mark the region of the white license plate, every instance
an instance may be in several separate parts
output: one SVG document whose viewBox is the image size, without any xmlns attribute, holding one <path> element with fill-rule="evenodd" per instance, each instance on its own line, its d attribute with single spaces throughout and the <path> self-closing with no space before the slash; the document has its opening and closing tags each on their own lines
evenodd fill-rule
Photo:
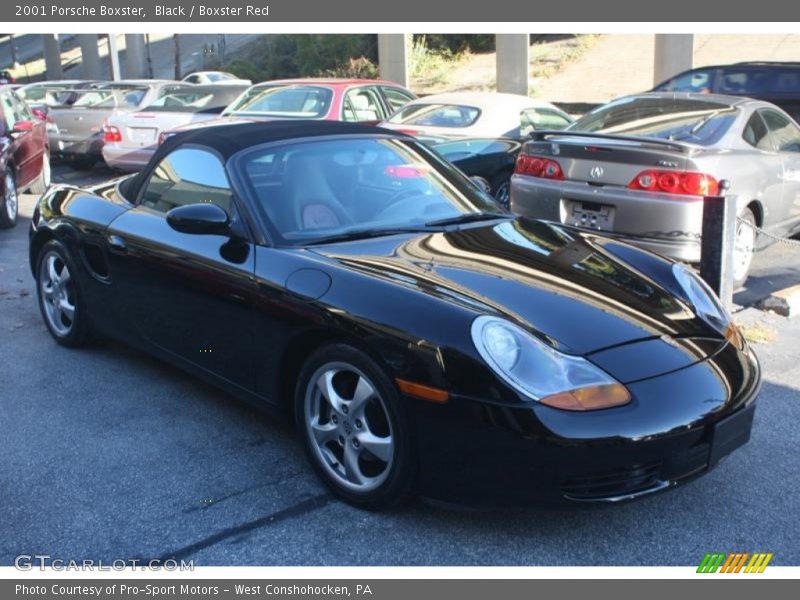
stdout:
<svg viewBox="0 0 800 600">
<path fill-rule="evenodd" d="M 152 128 L 130 128 L 129 133 L 130 139 L 133 143 L 137 143 L 143 146 L 153 144 L 155 141 L 156 133 L 156 129 Z"/>
<path fill-rule="evenodd" d="M 590 229 L 594 229 L 606 231 L 613 231 L 615 208 L 614 206 L 589 203 L 584 203 L 577 201 L 571 201 L 566 220 L 567 224 Z"/>
</svg>

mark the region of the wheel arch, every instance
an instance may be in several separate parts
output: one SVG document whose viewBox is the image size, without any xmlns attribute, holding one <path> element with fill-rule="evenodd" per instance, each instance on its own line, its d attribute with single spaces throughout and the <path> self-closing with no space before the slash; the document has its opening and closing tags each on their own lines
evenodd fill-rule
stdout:
<svg viewBox="0 0 800 600">
<path fill-rule="evenodd" d="M 749 202 L 745 207 L 752 211 L 756 221 L 756 226 L 763 227 L 764 221 L 764 210 L 763 206 L 759 200 L 754 199 Z"/>
<path fill-rule="evenodd" d="M 380 353 L 374 350 L 369 343 L 345 331 L 325 328 L 316 328 L 301 333 L 292 338 L 287 345 L 280 361 L 280 375 L 277 382 L 276 390 L 280 408 L 292 416 L 295 391 L 298 381 L 298 377 L 309 356 L 324 346 L 336 344 L 346 344 L 364 353 L 384 369 L 391 378 L 392 371 Z"/>
</svg>

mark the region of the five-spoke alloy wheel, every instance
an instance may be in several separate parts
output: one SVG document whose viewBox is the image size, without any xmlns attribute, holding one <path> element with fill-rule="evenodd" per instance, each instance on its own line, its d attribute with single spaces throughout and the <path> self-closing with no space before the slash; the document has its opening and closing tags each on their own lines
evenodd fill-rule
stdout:
<svg viewBox="0 0 800 600">
<path fill-rule="evenodd" d="M 88 339 L 88 324 L 80 303 L 81 298 L 75 275 L 75 270 L 64 246 L 59 242 L 54 240 L 45 244 L 39 254 L 37 265 L 37 288 L 39 304 L 46 326 L 53 337 L 60 343 L 67 346 L 79 346 Z"/>
<path fill-rule="evenodd" d="M 411 442 L 408 427 L 400 409 L 398 392 L 379 366 L 363 353 L 349 346 L 338 344 L 323 348 L 311 357 L 301 372 L 297 395 L 296 416 L 307 451 L 317 471 L 334 491 L 356 504 L 366 508 L 377 508 L 397 503 L 408 494 L 412 481 Z"/>
</svg>

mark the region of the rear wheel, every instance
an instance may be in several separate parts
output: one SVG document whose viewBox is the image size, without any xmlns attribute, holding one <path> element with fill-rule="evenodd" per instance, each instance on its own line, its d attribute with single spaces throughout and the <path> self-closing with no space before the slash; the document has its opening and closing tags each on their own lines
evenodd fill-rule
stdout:
<svg viewBox="0 0 800 600">
<path fill-rule="evenodd" d="M 90 328 L 87 311 L 76 278 L 77 273 L 65 247 L 59 241 L 51 240 L 42 247 L 37 263 L 37 287 L 39 306 L 49 332 L 59 344 L 71 347 L 81 346 L 88 341 Z"/>
<path fill-rule="evenodd" d="M 318 474 L 335 493 L 350 503 L 362 508 L 375 509 L 398 504 L 409 497 L 414 482 L 415 464 L 410 428 L 404 413 L 397 389 L 381 367 L 365 354 L 350 346 L 337 344 L 322 348 L 310 357 L 300 374 L 295 400 L 295 415 L 308 457 Z"/>
<path fill-rule="evenodd" d="M 43 161 L 41 173 L 34 182 L 30 185 L 29 190 L 30 193 L 40 195 L 45 193 L 51 181 L 51 174 L 50 155 L 49 150 L 45 150 L 42 160 Z"/>
<path fill-rule="evenodd" d="M 732 272 L 733 270 L 734 290 L 742 287 L 747 279 L 755 250 L 756 232 L 754 228 L 756 224 L 755 216 L 750 208 L 746 208 L 737 220 L 734 244 L 733 261 Z"/>
<path fill-rule="evenodd" d="M 510 209 L 510 184 L 511 172 L 505 172 L 495 177 L 491 183 L 491 190 L 496 203 L 501 207 L 505 209 Z"/>
<path fill-rule="evenodd" d="M 0 228 L 11 228 L 16 224 L 18 213 L 18 191 L 16 185 L 16 178 L 13 170 L 7 167 L 4 177 L 4 192 L 0 200 Z"/>
</svg>

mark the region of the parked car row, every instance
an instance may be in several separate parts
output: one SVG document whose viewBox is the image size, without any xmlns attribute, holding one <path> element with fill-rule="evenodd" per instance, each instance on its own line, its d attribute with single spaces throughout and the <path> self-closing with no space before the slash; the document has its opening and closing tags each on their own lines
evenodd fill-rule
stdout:
<svg viewBox="0 0 800 600">
<path fill-rule="evenodd" d="M 102 157 L 111 168 L 135 172 L 143 167 L 163 141 L 173 135 L 230 123 L 281 120 L 326 120 L 375 124 L 420 139 L 468 175 L 478 178 L 500 206 L 525 215 L 611 233 L 678 260 L 696 263 L 699 259 L 703 196 L 720 192 L 720 182 L 728 184 L 727 193 L 737 196 L 739 221 L 736 232 L 734 277 L 738 286 L 746 280 L 754 250 L 771 238 L 756 236 L 756 226 L 776 235 L 791 235 L 800 230 L 800 191 L 794 183 L 800 157 L 800 128 L 785 112 L 767 102 L 710 93 L 714 89 L 731 90 L 735 79 L 744 73 L 747 81 L 771 81 L 770 89 L 788 90 L 799 65 L 745 64 L 702 69 L 675 77 L 657 88 L 671 90 L 623 97 L 593 111 L 576 121 L 552 104 L 512 94 L 484 93 L 447 93 L 420 98 L 396 83 L 377 80 L 315 78 L 270 81 L 251 86 L 229 74 L 200 72 L 181 81 L 51 82 L 22 87 L 18 93 L 38 102 L 35 115 L 46 120 L 51 154 L 69 159 L 75 168 L 87 169 Z M 700 93 L 675 92 L 687 85 L 700 91 L 699 80 L 709 76 Z M 219 83 L 198 85 L 213 79 Z"/>
</svg>

